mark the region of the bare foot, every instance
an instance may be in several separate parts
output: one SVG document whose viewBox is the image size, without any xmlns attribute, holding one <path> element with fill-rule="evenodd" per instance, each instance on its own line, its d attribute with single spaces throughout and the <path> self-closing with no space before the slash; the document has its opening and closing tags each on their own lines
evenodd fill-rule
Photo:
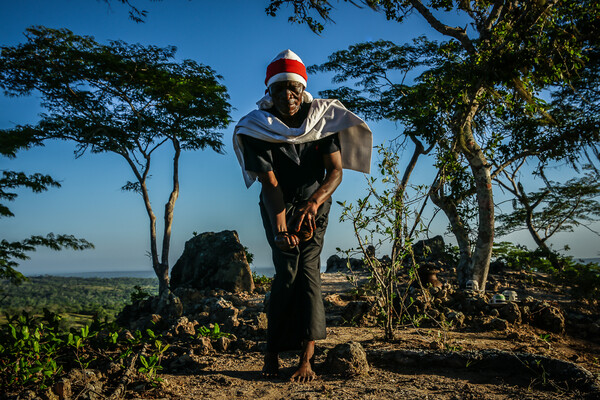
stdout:
<svg viewBox="0 0 600 400">
<path fill-rule="evenodd" d="M 278 353 L 265 352 L 264 365 L 262 371 L 262 376 L 266 378 L 271 378 L 279 376 L 279 362 Z"/>
<path fill-rule="evenodd" d="M 301 354 L 300 359 L 299 365 L 297 370 L 290 379 L 292 381 L 303 383 L 309 382 L 313 380 L 317 377 L 316 373 L 314 372 L 312 368 L 314 361 L 314 349 L 315 341 L 305 341 L 303 345 L 303 350 Z"/>
<path fill-rule="evenodd" d="M 305 362 L 301 362 L 298 369 L 292 376 L 290 379 L 292 381 L 302 383 L 306 383 L 312 381 L 317 377 L 316 373 L 312 370 L 311 363 L 307 361 Z"/>
</svg>

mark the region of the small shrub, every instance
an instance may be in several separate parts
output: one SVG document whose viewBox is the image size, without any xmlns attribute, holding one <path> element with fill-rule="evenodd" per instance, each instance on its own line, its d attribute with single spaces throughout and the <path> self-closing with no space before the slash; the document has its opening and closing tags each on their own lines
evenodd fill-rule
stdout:
<svg viewBox="0 0 600 400">
<path fill-rule="evenodd" d="M 142 288 L 141 286 L 137 285 L 134 286 L 134 291 L 130 294 L 130 298 L 133 305 L 134 304 L 144 300 L 150 297 L 150 293 Z"/>
<path fill-rule="evenodd" d="M 577 296 L 589 299 L 600 300 L 600 265 L 596 263 L 583 263 L 575 261 L 571 256 L 566 257 L 553 252 L 561 269 L 554 268 L 546 256 L 538 249 L 531 251 L 525 246 L 521 245 L 517 245 L 507 242 L 503 242 L 494 245 L 493 255 L 499 261 L 503 262 L 510 268 L 514 270 L 537 271 L 549 273 L 555 281 L 573 288 L 573 294 Z"/>
<path fill-rule="evenodd" d="M 573 291 L 576 296 L 595 300 L 600 300 L 600 264 L 594 263 L 583 263 L 574 261 L 572 257 L 560 259 L 564 267 L 561 271 L 556 271 L 555 278 L 560 282 L 573 288 Z"/>
<path fill-rule="evenodd" d="M 219 326 L 218 324 L 214 324 L 213 328 L 211 329 L 205 326 L 201 327 L 198 332 L 198 336 L 204 337 L 208 337 L 209 339 L 214 340 L 218 339 L 222 337 L 229 337 L 231 334 L 224 332 L 221 331 Z"/>
<path fill-rule="evenodd" d="M 260 275 L 253 271 L 252 272 L 252 278 L 254 282 L 255 285 L 260 285 L 260 286 L 269 284 L 272 282 L 272 278 L 267 277 L 264 275 Z"/>
</svg>

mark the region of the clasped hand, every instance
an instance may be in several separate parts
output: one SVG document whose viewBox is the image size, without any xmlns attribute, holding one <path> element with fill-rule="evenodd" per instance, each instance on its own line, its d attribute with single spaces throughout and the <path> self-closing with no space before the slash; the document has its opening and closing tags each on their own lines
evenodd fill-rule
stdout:
<svg viewBox="0 0 600 400">
<path fill-rule="evenodd" d="M 297 246 L 300 242 L 300 238 L 298 234 L 302 228 L 302 236 L 305 238 L 311 238 L 316 228 L 316 217 L 318 206 L 315 202 L 307 201 L 305 204 L 298 208 L 288 225 L 288 228 L 291 227 L 291 231 L 276 232 L 275 237 L 275 244 L 280 250 L 287 251 Z"/>
</svg>

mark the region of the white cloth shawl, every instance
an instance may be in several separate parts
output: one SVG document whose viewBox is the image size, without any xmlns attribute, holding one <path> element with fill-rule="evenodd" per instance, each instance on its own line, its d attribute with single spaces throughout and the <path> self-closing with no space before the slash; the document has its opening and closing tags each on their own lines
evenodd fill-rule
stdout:
<svg viewBox="0 0 600 400">
<path fill-rule="evenodd" d="M 241 119 L 234 129 L 233 144 L 236 155 L 241 167 L 246 186 L 250 187 L 256 179 L 256 174 L 245 170 L 243 154 L 243 143 L 239 135 L 245 135 L 268 142 L 297 144 L 315 141 L 333 134 L 338 133 L 343 168 L 369 173 L 370 169 L 372 145 L 372 132 L 364 121 L 344 107 L 338 100 L 322 99 L 313 99 L 306 120 L 299 128 L 290 128 L 270 113 L 260 109 L 252 111 Z"/>
</svg>

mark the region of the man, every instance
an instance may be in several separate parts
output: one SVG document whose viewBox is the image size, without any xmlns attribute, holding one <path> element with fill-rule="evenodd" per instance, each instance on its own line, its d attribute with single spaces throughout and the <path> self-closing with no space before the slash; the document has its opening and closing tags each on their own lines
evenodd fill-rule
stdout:
<svg viewBox="0 0 600 400">
<path fill-rule="evenodd" d="M 242 118 L 234 130 L 234 148 L 248 188 L 257 178 L 261 184 L 260 208 L 267 239 L 272 249 L 275 272 L 268 309 L 267 347 L 262 375 L 269 377 L 278 375 L 279 367 L 278 352 L 301 349 L 299 368 L 292 376 L 292 380 L 303 382 L 313 380 L 316 375 L 312 369 L 315 341 L 326 337 L 325 316 L 320 287 L 320 258 L 332 195 L 342 180 L 342 168 L 348 168 L 369 173 L 373 135 L 365 123 L 336 100 L 315 99 L 306 91 L 307 77 L 305 66 L 300 58 L 290 50 L 282 51 L 269 65 L 265 82 L 268 93 L 257 103 L 259 108 Z"/>
</svg>

